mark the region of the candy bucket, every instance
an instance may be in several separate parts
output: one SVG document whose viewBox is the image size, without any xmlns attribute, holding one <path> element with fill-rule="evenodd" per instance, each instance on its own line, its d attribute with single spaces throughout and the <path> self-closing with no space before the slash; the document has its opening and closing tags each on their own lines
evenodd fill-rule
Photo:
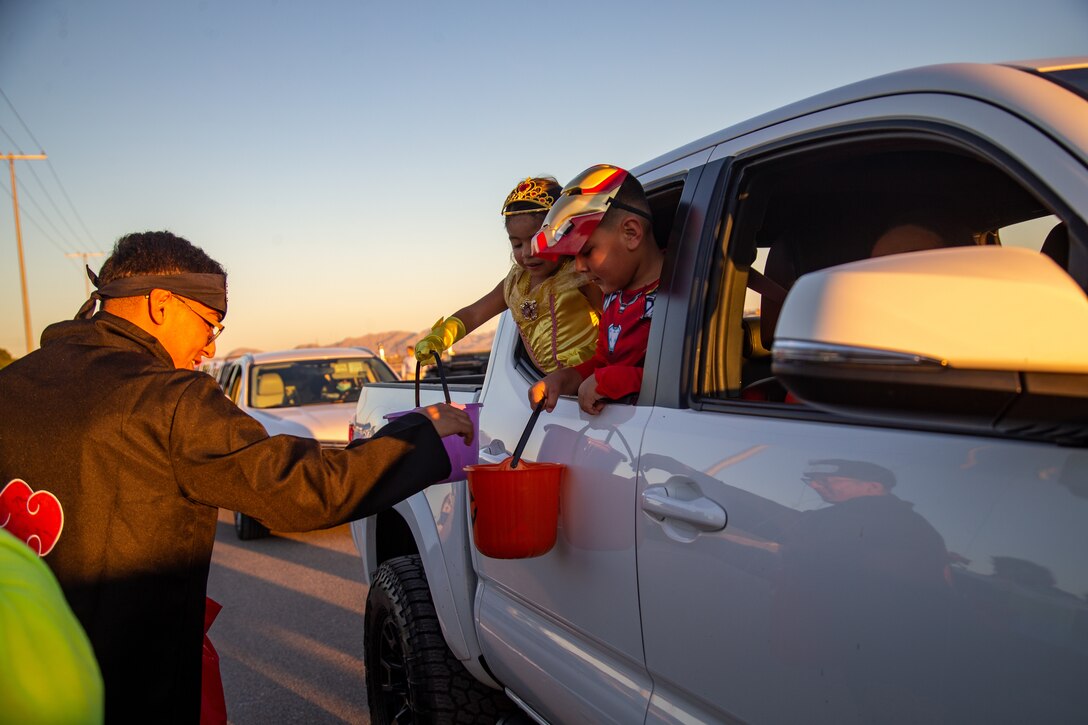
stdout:
<svg viewBox="0 0 1088 725">
<path fill-rule="evenodd" d="M 512 457 L 497 464 L 480 464 L 467 467 L 468 485 L 475 546 L 485 556 L 501 559 L 515 559 L 539 556 L 548 552 L 555 545 L 559 510 L 559 490 L 565 468 L 564 464 L 520 461 L 515 469 L 511 467 Z"/>
<path fill-rule="evenodd" d="M 451 467 L 451 475 L 439 482 L 463 480 L 465 476 L 465 467 L 479 463 L 479 413 L 482 403 L 468 403 L 463 405 L 455 403 L 450 404 L 456 407 L 462 407 L 472 420 L 474 434 L 472 443 L 467 445 L 461 436 L 454 434 L 441 439 L 450 461 Z M 401 411 L 383 416 L 389 422 L 414 411 Z"/>
<path fill-rule="evenodd" d="M 435 359 L 446 403 L 465 410 L 473 425 L 473 441 L 468 445 L 460 435 L 450 435 L 441 439 L 451 463 L 451 475 L 438 483 L 465 479 L 465 467 L 477 464 L 479 460 L 479 415 L 482 404 L 473 402 L 465 404 L 452 403 L 448 385 L 440 356 L 436 352 Z M 390 421 L 417 410 L 421 407 L 420 398 L 420 364 L 417 360 L 415 375 L 415 399 L 416 409 L 396 412 L 382 416 L 385 420 Z"/>
</svg>

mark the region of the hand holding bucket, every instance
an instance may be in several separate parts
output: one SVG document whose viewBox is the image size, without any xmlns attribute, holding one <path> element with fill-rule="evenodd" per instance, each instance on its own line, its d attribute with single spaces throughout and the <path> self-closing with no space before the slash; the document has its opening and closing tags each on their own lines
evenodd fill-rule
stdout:
<svg viewBox="0 0 1088 725">
<path fill-rule="evenodd" d="M 479 410 L 483 406 L 479 403 L 453 404 L 439 353 L 434 353 L 437 364 L 446 404 L 463 410 L 471 422 L 472 432 L 464 438 L 455 432 L 447 435 L 442 435 L 447 428 L 451 430 L 460 427 L 453 421 L 443 421 L 421 407 L 420 396 L 420 364 L 417 360 L 415 376 L 415 409 L 387 414 L 384 418 L 390 421 L 412 412 L 419 412 L 428 416 L 442 437 L 442 441 L 451 464 L 451 475 L 438 483 L 465 479 L 465 467 L 478 463 L 479 457 Z M 431 410 L 441 417 L 441 411 Z"/>
</svg>

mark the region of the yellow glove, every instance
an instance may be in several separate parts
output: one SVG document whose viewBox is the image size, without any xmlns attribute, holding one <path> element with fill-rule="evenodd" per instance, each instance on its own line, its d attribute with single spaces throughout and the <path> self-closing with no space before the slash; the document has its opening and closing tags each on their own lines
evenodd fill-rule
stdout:
<svg viewBox="0 0 1088 725">
<path fill-rule="evenodd" d="M 433 361 L 433 353 L 437 352 L 440 354 L 456 342 L 466 336 L 466 330 L 462 321 L 454 315 L 447 318 L 440 318 L 434 325 L 430 334 L 421 339 L 415 346 L 415 359 L 422 363 L 428 363 Z"/>
</svg>

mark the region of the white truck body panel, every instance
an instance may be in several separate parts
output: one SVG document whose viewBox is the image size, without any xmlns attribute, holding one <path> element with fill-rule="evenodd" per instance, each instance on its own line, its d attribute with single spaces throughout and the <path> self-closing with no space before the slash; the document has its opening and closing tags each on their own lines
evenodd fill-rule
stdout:
<svg viewBox="0 0 1088 725">
<path fill-rule="evenodd" d="M 538 722 L 1075 722 L 1088 710 L 1088 432 L 1083 289 L 1088 285 L 1088 104 L 1082 75 L 1058 83 L 1010 66 L 954 65 L 892 74 L 823 94 L 693 142 L 634 169 L 649 191 L 669 199 L 672 228 L 638 405 L 609 404 L 599 416 L 587 416 L 570 396 L 540 418 L 523 457 L 566 464 L 556 545 L 536 559 L 488 559 L 474 548 L 467 483 L 440 484 L 398 505 L 393 513 L 352 524 L 368 579 L 373 579 L 383 546 L 420 555 L 447 645 L 480 681 L 500 685 Z M 499 462 L 511 453 L 531 413 L 526 391 L 538 377 L 522 362 L 514 319 L 503 313 L 481 390 L 454 394 L 455 400 L 480 402 L 481 462 Z M 904 211 L 932 210 L 936 199 L 978 226 L 965 248 L 866 261 L 873 228 Z M 1020 265 L 1010 250 L 972 249 L 1008 226 L 1038 223 L 1070 236 L 1064 263 L 1034 257 Z M 372 386 L 360 398 L 355 422 L 371 434 L 389 412 L 411 408 L 411 386 Z M 798 276 L 781 276 L 781 347 L 772 354 L 775 294 L 768 286 L 749 310 L 753 272 L 771 278 L 770 254 L 787 250 Z M 818 355 L 845 345 L 878 353 L 866 363 Z M 1016 285 L 985 278 L 983 256 L 996 251 L 1000 268 Z M 772 399 L 761 384 L 798 383 Z M 939 358 L 928 368 L 908 364 L 923 353 Z M 1001 335 L 1011 321 L 1032 331 Z M 938 258 L 956 263 L 919 274 Z M 797 341 L 811 347 L 777 358 Z M 1024 295 L 1032 283 L 1045 288 L 1040 296 Z M 908 205 L 899 184 L 921 201 Z"/>
</svg>

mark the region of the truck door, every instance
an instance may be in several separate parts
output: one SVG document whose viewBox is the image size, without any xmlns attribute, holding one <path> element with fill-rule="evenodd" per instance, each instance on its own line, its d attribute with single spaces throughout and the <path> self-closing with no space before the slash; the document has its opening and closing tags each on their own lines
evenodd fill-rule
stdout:
<svg viewBox="0 0 1088 725">
<path fill-rule="evenodd" d="M 477 600 L 479 639 L 487 663 L 499 681 L 550 722 L 642 722 L 651 689 L 644 665 L 635 556 L 636 484 L 635 460 L 651 407 L 647 404 L 610 404 L 596 417 L 581 412 L 575 397 L 561 399 L 552 413 L 542 415 L 523 455 L 528 460 L 560 462 L 568 467 L 561 487 L 558 535 L 554 549 L 538 558 L 510 560 L 494 559 L 473 551 L 473 564 L 480 577 Z M 515 326 L 504 318 L 494 344 L 481 415 L 482 459 L 498 462 L 510 454 L 531 414 L 526 392 L 538 376 L 524 365 L 513 365 L 519 340 Z M 688 160 L 643 179 L 664 235 L 686 192 L 683 170 L 691 167 Z"/>
<path fill-rule="evenodd" d="M 1038 248 L 1057 223 L 1084 229 L 1088 180 L 1084 167 L 1041 133 L 995 109 L 966 99 L 914 97 L 872 100 L 765 129 L 714 153 L 727 167 L 710 165 L 700 186 L 714 187 L 701 254 L 691 254 L 670 279 L 672 302 L 687 288 L 691 298 L 686 318 L 669 310 L 656 372 L 656 399 L 640 452 L 636 527 L 638 586 L 647 669 L 654 682 L 647 721 L 859 723 L 1074 721 L 1088 708 L 1088 691 L 1072 672 L 1088 672 L 1088 573 L 1082 553 L 1088 549 L 1088 453 L 1046 442 L 954 432 L 939 426 L 859 423 L 799 404 L 772 376 L 769 353 L 777 311 L 793 280 L 807 272 L 869 256 L 887 229 L 908 223 L 931 225 L 951 244 L 1004 243 Z"/>
</svg>

